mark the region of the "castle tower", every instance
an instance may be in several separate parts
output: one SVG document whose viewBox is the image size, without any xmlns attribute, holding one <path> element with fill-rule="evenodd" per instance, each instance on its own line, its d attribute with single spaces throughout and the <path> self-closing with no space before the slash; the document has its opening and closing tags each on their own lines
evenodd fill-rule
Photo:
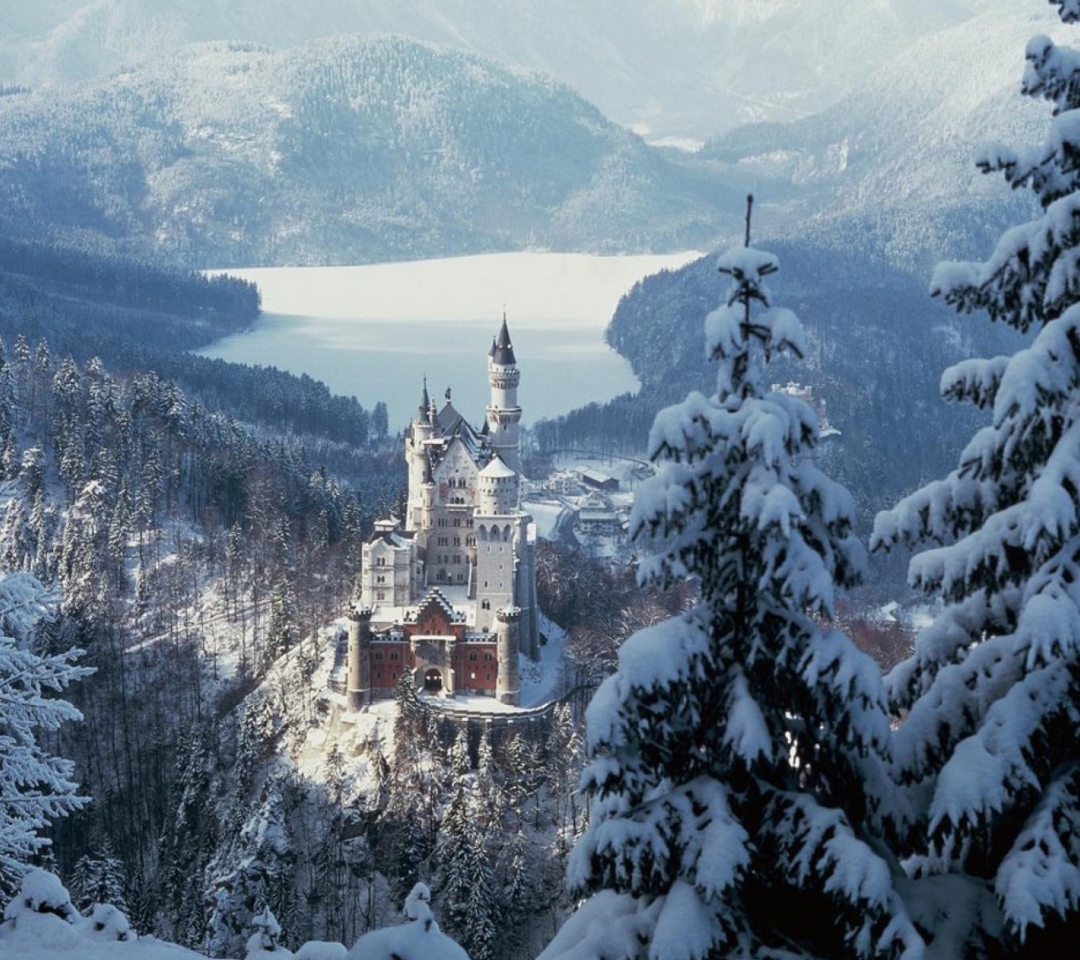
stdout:
<svg viewBox="0 0 1080 960">
<path fill-rule="evenodd" d="M 520 609 L 516 607 L 504 607 L 497 611 L 495 628 L 497 643 L 498 670 L 497 674 L 496 697 L 501 703 L 519 705 L 520 691 L 519 665 L 518 661 Z"/>
<path fill-rule="evenodd" d="M 491 401 L 486 410 L 486 416 L 492 449 L 511 470 L 520 475 L 522 471 L 519 444 L 519 428 L 522 412 L 517 400 L 517 389 L 520 377 L 505 315 L 500 330 L 489 352 L 488 367 Z"/>
<path fill-rule="evenodd" d="M 427 444 L 434 435 L 434 422 L 427 385 L 427 381 L 425 376 L 417 415 L 411 423 L 406 438 L 406 455 L 408 470 L 408 497 L 405 520 L 405 529 L 410 532 L 421 528 L 421 524 L 423 485 L 430 480 L 430 468 Z"/>
<path fill-rule="evenodd" d="M 368 648 L 370 644 L 372 611 L 370 607 L 350 610 L 347 615 L 348 619 L 347 700 L 348 709 L 354 711 L 361 709 L 370 699 L 371 690 Z"/>
</svg>

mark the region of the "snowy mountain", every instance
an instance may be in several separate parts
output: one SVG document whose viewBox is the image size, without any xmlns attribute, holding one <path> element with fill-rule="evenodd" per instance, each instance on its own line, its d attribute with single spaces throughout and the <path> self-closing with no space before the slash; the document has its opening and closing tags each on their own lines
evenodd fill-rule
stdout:
<svg viewBox="0 0 1080 960">
<path fill-rule="evenodd" d="M 9 231 L 35 238 L 45 223 L 50 236 L 198 265 L 357 262 L 530 247 L 615 252 L 711 246 L 736 233 L 741 194 L 751 188 L 761 199 L 761 228 L 828 246 L 856 244 L 922 276 L 939 257 L 971 255 L 1024 204 L 998 181 L 974 174 L 974 151 L 987 140 L 1031 141 L 1045 113 L 1016 95 L 1025 42 L 1034 31 L 1068 34 L 1047 5 L 1033 2 L 1020 10 L 1000 2 L 876 4 L 821 2 L 769 5 L 654 0 L 632 6 L 633 16 L 609 17 L 624 40 L 645 9 L 654 9 L 653 44 L 635 46 L 645 64 L 661 49 L 677 51 L 683 80 L 695 59 L 694 42 L 745 53 L 708 62 L 727 74 L 695 79 L 675 100 L 690 113 L 704 90 L 718 112 L 763 70 L 772 78 L 753 87 L 764 99 L 798 56 L 819 56 L 813 97 L 776 96 L 739 116 L 788 117 L 847 93 L 833 106 L 800 121 L 743 126 L 711 141 L 698 156 L 653 150 L 554 79 L 450 49 L 383 34 L 326 38 L 280 52 L 240 41 L 198 44 L 92 83 L 10 92 L 0 100 L 0 132 L 7 146 L 0 200 Z M 151 0 L 103 1 L 81 10 L 78 24 L 33 47 L 43 58 L 64 37 L 63 68 L 76 70 L 88 35 L 150 51 L 197 34 L 228 36 L 246 28 L 281 46 L 340 23 L 411 30 L 455 45 L 487 49 L 579 82 L 546 48 L 551 30 L 562 39 L 552 47 L 591 69 L 609 54 L 618 61 L 624 89 L 650 80 L 619 44 L 584 30 L 603 5 L 585 4 L 578 18 L 541 12 L 523 0 L 483 19 L 467 4 L 345 2 L 300 25 L 291 1 L 257 17 L 245 6 L 180 2 L 166 18 L 151 18 Z M 48 18 L 24 15 L 10 36 L 29 40 Z M 597 87 L 597 99 L 623 121 L 634 121 L 627 109 Z M 688 17 L 698 24 L 689 36 L 677 36 Z M 512 53 L 524 43 L 534 55 Z"/>
<path fill-rule="evenodd" d="M 977 255 L 1005 225 L 1027 210 L 1028 202 L 1009 191 L 999 178 L 979 176 L 974 163 L 979 148 L 994 141 L 1020 145 L 1035 142 L 1046 122 L 1048 108 L 1018 95 L 1029 36 L 1042 31 L 1056 38 L 1074 37 L 1077 29 L 1063 26 L 1048 6 L 1024 6 L 1020 11 L 986 13 L 913 42 L 904 52 L 874 72 L 841 102 L 813 117 L 793 123 L 751 125 L 709 142 L 701 157 L 723 165 L 727 177 L 754 189 L 761 197 L 789 200 L 771 227 L 778 234 L 798 233 L 816 244 L 839 248 L 860 245 L 925 278 L 937 259 Z M 807 221 L 792 230 L 794 219 Z"/>
<path fill-rule="evenodd" d="M 0 136 L 6 147 L 0 162 L 0 209 L 8 232 L 27 237 L 62 237 L 201 266 L 370 261 L 539 246 L 607 252 L 693 247 L 712 240 L 725 213 L 738 207 L 710 174 L 653 148 L 615 124 L 565 86 L 470 55 L 389 36 L 325 39 L 283 54 L 250 44 L 218 43 L 189 47 L 161 63 L 147 64 L 85 87 L 11 93 L 0 101 Z"/>
<path fill-rule="evenodd" d="M 253 41 L 281 49 L 331 35 L 378 31 L 441 43 L 547 73 L 576 88 L 618 122 L 654 136 L 703 138 L 752 120 L 791 120 L 823 109 L 858 84 L 867 73 L 917 40 L 986 12 L 1016 8 L 1010 0 L 772 0 L 532 0 L 506 0 L 497 4 L 472 0 L 258 0 L 48 0 L 7 10 L 0 34 L 0 84 L 42 85 L 96 78 L 131 63 L 162 59 L 187 42 L 215 40 Z"/>
</svg>

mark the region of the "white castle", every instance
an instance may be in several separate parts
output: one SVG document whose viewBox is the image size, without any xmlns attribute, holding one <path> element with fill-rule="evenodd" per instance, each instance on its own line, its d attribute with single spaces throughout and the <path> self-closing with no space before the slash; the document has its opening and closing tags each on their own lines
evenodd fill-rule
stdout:
<svg viewBox="0 0 1080 960">
<path fill-rule="evenodd" d="M 537 657 L 539 640 L 536 592 L 536 533 L 532 517 L 520 509 L 521 473 L 519 434 L 522 411 L 516 399 L 520 375 L 505 318 L 487 356 L 491 397 L 483 427 L 477 431 L 452 407 L 450 390 L 441 409 L 430 399 L 425 381 L 418 413 L 406 432 L 408 487 L 404 530 L 396 518 L 377 522 L 375 536 L 363 547 L 360 600 L 350 612 L 347 697 L 351 710 L 392 694 L 403 673 L 410 672 L 416 685 L 432 693 L 485 695 L 513 705 L 519 702 L 518 652 Z"/>
</svg>

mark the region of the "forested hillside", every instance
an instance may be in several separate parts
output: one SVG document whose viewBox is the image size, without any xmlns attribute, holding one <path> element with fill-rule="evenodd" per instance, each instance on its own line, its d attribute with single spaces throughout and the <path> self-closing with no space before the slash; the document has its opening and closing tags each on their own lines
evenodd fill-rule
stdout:
<svg viewBox="0 0 1080 960">
<path fill-rule="evenodd" d="M 975 413 L 954 410 L 940 397 L 938 386 L 942 368 L 975 352 L 1000 353 L 1019 341 L 1008 328 L 967 323 L 930 298 L 920 283 L 879 259 L 810 246 L 804 240 L 771 243 L 785 270 L 775 287 L 803 319 L 807 330 L 809 356 L 797 365 L 780 357 L 771 368 L 778 382 L 794 381 L 812 386 L 814 398 L 824 402 L 828 422 L 840 432 L 825 443 L 819 456 L 854 493 L 863 525 L 907 490 L 948 467 L 977 420 Z M 630 360 L 642 384 L 641 394 L 579 411 L 557 421 L 538 425 L 535 434 L 541 450 L 593 444 L 615 452 L 642 452 L 655 411 L 693 389 L 716 389 L 700 333 L 701 318 L 711 309 L 717 283 L 715 258 L 709 256 L 680 270 L 647 277 L 622 299 L 608 329 L 608 341 Z"/>
<path fill-rule="evenodd" d="M 569 89 L 541 76 L 512 70 L 481 58 L 385 36 L 328 39 L 279 54 L 250 44 L 208 43 L 84 87 L 8 93 L 0 99 L 0 135 L 6 146 L 0 165 L 0 213 L 10 236 L 55 239 L 201 267 L 319 263 L 349 263 L 540 246 L 562 249 L 627 252 L 692 247 L 712 241 L 729 210 L 725 188 L 709 171 L 647 146 Z"/>
<path fill-rule="evenodd" d="M 130 64 L 169 56 L 183 43 L 221 39 L 249 40 L 281 49 L 328 35 L 380 31 L 443 44 L 558 76 L 624 126 L 646 129 L 657 136 L 705 137 L 752 119 L 789 119 L 819 110 L 860 79 L 868 68 L 887 59 L 920 35 L 947 27 L 1008 0 L 884 0 L 871 4 L 841 0 L 774 0 L 770 3 L 705 0 L 502 0 L 497 4 L 479 4 L 472 0 L 282 0 L 269 4 L 255 0 L 172 0 L 165 11 L 152 0 L 51 0 L 47 3 L 15 5 L 0 36 L 0 84 L 44 86 L 95 79 Z M 672 50 L 679 50 L 678 69 L 669 61 Z"/>
</svg>

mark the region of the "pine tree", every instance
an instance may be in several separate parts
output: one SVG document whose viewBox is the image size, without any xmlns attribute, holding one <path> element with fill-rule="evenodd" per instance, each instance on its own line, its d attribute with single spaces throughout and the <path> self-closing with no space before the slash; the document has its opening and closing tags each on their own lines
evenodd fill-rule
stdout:
<svg viewBox="0 0 1080 960">
<path fill-rule="evenodd" d="M 96 904 L 109 904 L 127 914 L 128 908 L 124 891 L 125 881 L 125 871 L 123 861 L 116 857 L 107 838 L 94 851 L 79 858 L 72 873 L 70 885 L 72 900 L 77 908 L 85 912 Z"/>
<path fill-rule="evenodd" d="M 793 312 L 773 306 L 764 279 L 779 269 L 775 256 L 749 247 L 749 202 L 746 246 L 721 255 L 718 268 L 733 279 L 728 298 L 704 321 L 708 351 L 719 364 L 717 395 L 696 394 L 658 414 L 648 444 L 659 473 L 638 491 L 630 521 L 639 541 L 651 536 L 661 547 L 640 569 L 643 584 L 669 588 L 688 577 L 700 578 L 701 603 L 687 613 L 636 633 L 620 649 L 618 670 L 598 690 L 586 714 L 590 761 L 582 783 L 592 802 L 592 820 L 570 859 L 569 880 L 576 893 L 591 896 L 541 956 L 647 957 L 666 960 L 736 957 L 919 957 L 923 946 L 893 886 L 894 867 L 877 852 L 890 727 L 877 666 L 827 623 L 834 610 L 834 586 L 854 583 L 863 556 L 851 530 L 854 508 L 847 492 L 823 475 L 813 461 L 819 423 L 804 402 L 765 387 L 768 364 L 777 354 L 803 356 L 803 331 Z"/>
<path fill-rule="evenodd" d="M 474 776 L 469 775 L 459 780 L 442 828 L 438 854 L 443 876 L 441 899 L 446 925 L 474 960 L 489 960 L 493 957 L 499 911 L 499 897 L 496 888 L 489 849 L 481 824 L 484 804 Z"/>
<path fill-rule="evenodd" d="M 40 656 L 8 637 L 0 636 L 0 895 L 11 895 L 33 856 L 50 842 L 39 834 L 53 820 L 76 811 L 89 801 L 77 795 L 72 762 L 48 755 L 37 740 L 41 731 L 56 731 L 64 721 L 81 719 L 81 714 L 68 702 L 54 695 L 93 670 L 75 665 L 82 651 L 73 649 L 53 656 Z"/>
<path fill-rule="evenodd" d="M 5 358 L 5 351 L 2 341 L 0 341 L 0 479 L 10 479 L 17 474 L 17 458 L 15 428 L 17 405 L 15 377 Z"/>
<path fill-rule="evenodd" d="M 918 637 L 913 655 L 887 677 L 894 708 L 907 715 L 894 740 L 898 778 L 911 787 L 912 808 L 898 825 L 931 911 L 921 922 L 933 933 L 933 890 L 947 889 L 968 901 L 963 928 L 943 931 L 971 955 L 1046 955 L 1056 937 L 1080 938 L 1080 589 L 1076 564 L 1080 517 L 1080 241 L 1076 215 L 1080 199 L 1080 133 L 1073 122 L 1080 103 L 1080 55 L 1039 36 L 1028 42 L 1023 92 L 1052 102 L 1054 117 L 1045 145 L 1022 155 L 997 146 L 979 158 L 984 171 L 1001 171 L 1012 188 L 1030 188 L 1043 211 L 1034 220 L 1005 232 L 987 263 L 941 264 L 931 289 L 963 314 L 980 310 L 1032 337 L 1030 344 L 1011 356 L 964 361 L 944 373 L 943 395 L 987 410 L 991 422 L 973 437 L 950 476 L 925 487 L 876 519 L 873 546 L 884 549 L 898 543 L 925 548 L 911 562 L 909 578 L 915 586 L 946 601 L 944 611 Z M 1080 4 L 1059 1 L 1063 20 L 1080 21 Z"/>
</svg>

